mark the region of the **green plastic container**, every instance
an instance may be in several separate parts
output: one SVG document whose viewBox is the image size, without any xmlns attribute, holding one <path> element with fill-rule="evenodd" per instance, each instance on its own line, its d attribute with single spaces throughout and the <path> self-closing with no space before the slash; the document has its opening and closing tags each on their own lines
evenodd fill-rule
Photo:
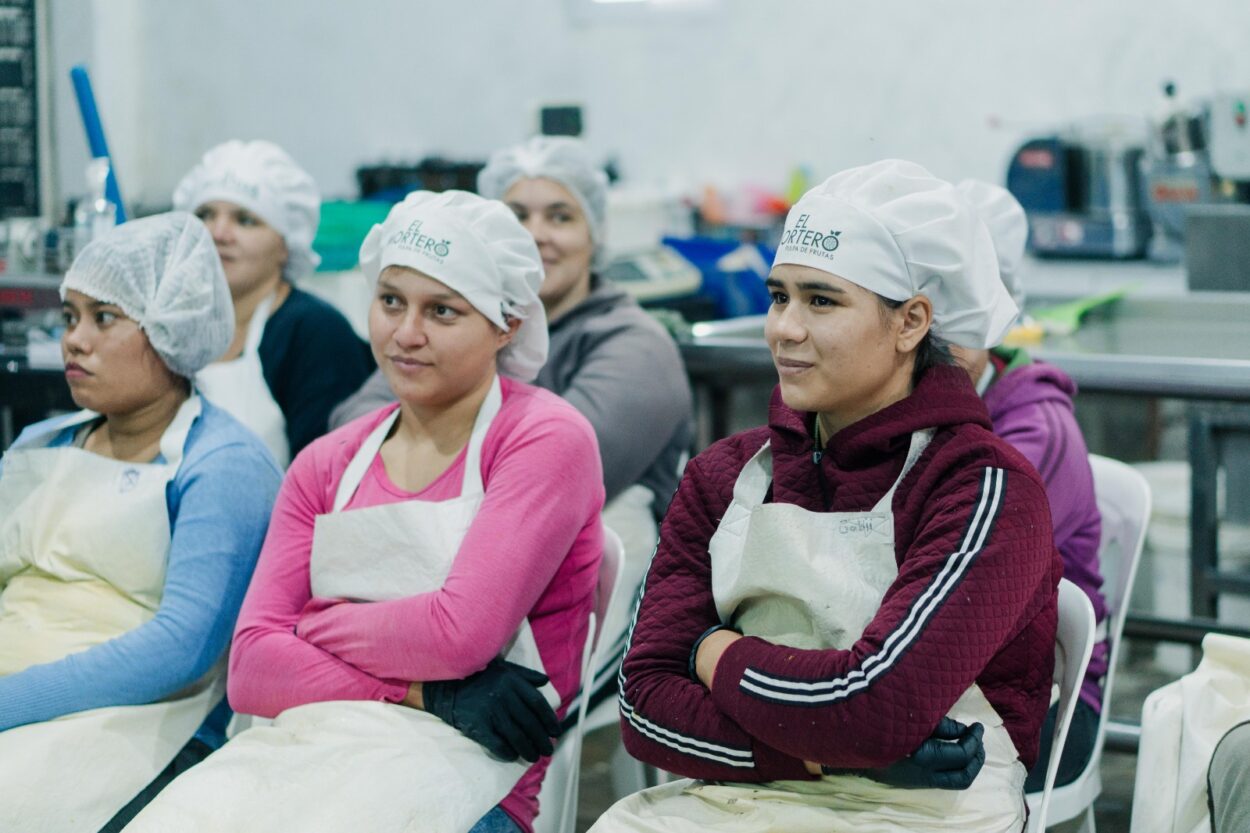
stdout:
<svg viewBox="0 0 1250 833">
<path fill-rule="evenodd" d="M 360 247 L 372 226 L 383 221 L 393 204 L 388 202 L 366 201 L 328 201 L 321 204 L 320 224 L 312 246 L 322 259 L 317 271 L 322 272 L 348 271 L 357 267 Z"/>
</svg>

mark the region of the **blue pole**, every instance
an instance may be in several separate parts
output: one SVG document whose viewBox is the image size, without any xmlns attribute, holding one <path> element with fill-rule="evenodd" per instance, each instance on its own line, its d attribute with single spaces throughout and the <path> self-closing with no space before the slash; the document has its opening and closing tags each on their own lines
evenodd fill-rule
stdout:
<svg viewBox="0 0 1250 833">
<path fill-rule="evenodd" d="M 110 157 L 108 180 L 106 184 L 106 197 L 116 205 L 116 221 L 119 225 L 127 220 L 107 143 L 86 66 L 81 64 L 73 67 L 69 72 L 75 91 L 90 151 L 93 157 Z"/>
</svg>

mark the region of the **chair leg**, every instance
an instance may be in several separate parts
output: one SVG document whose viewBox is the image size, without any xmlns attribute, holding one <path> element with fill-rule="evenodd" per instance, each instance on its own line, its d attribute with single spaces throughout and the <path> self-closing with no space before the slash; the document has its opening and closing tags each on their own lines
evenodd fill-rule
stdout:
<svg viewBox="0 0 1250 833">
<path fill-rule="evenodd" d="M 1095 818 L 1092 802 L 1086 809 L 1082 823 L 1077 833 L 1096 833 Z"/>
</svg>

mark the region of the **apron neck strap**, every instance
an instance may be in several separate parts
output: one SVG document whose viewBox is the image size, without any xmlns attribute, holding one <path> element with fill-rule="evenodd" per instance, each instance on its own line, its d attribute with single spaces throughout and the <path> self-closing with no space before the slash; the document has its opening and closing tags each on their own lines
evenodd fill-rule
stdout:
<svg viewBox="0 0 1250 833">
<path fill-rule="evenodd" d="M 746 506 L 754 506 L 763 504 L 772 481 L 772 463 L 770 441 L 766 441 L 762 447 L 747 461 L 735 482 L 733 493 L 733 501 Z"/>
<path fill-rule="evenodd" d="M 485 435 L 494 417 L 500 411 L 502 400 L 500 380 L 497 374 L 475 418 L 474 426 L 466 450 L 461 497 L 484 492 L 480 467 L 481 449 Z M 397 407 L 367 437 L 349 463 L 340 479 L 331 512 L 341 511 L 355 494 L 367 471 L 400 415 L 401 407 Z"/>
<path fill-rule="evenodd" d="M 190 396 L 183 402 L 171 423 L 166 429 L 160 440 L 160 451 L 167 464 L 176 468 L 181 461 L 187 437 L 194 422 L 201 414 L 203 409 L 202 400 L 193 390 Z"/>
<path fill-rule="evenodd" d="M 202 412 L 202 400 L 193 387 L 191 394 L 180 406 L 173 419 L 162 434 L 159 444 L 159 452 L 167 464 L 176 467 L 182 459 L 185 443 L 191 427 L 195 420 Z M 66 420 L 57 424 L 45 434 L 41 434 L 22 444 L 22 449 L 45 447 L 54 437 L 71 428 L 78 430 L 95 420 L 101 419 L 101 414 L 88 410 L 83 410 Z M 82 444 L 76 435 L 73 446 L 81 449 Z"/>
<path fill-rule="evenodd" d="M 874 512 L 890 511 L 893 498 L 898 486 L 907 475 L 927 447 L 934 434 L 934 429 L 924 429 L 912 433 L 906 458 L 900 474 L 887 492 L 877 503 L 873 508 Z"/>
<path fill-rule="evenodd" d="M 255 309 L 249 321 L 247 336 L 243 350 L 243 354 L 251 354 L 257 352 L 263 336 L 264 329 L 277 298 L 277 289 L 261 301 Z"/>
</svg>

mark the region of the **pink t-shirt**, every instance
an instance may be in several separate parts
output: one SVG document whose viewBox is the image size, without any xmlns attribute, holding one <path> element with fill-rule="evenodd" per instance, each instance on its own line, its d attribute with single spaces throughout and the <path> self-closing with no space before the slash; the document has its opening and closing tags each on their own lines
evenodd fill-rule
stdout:
<svg viewBox="0 0 1250 833">
<path fill-rule="evenodd" d="M 600 459 L 592 427 L 574 408 L 547 391 L 501 377 L 502 405 L 484 437 L 480 463 L 485 496 L 440 590 L 381 603 L 350 603 L 311 597 L 309 570 L 315 516 L 330 512 L 342 473 L 371 431 L 397 406 L 386 406 L 311 443 L 290 466 L 279 493 L 258 565 L 240 612 L 230 656 L 228 695 L 235 711 L 271 717 L 290 707 L 328 700 L 403 700 L 409 681 L 460 679 L 482 669 L 501 650 L 527 616 L 545 667 L 565 707 L 579 686 L 580 661 L 602 550 L 600 515 L 604 496 Z M 463 449 L 447 470 L 417 494 L 405 492 L 391 482 L 378 456 L 346 509 L 354 509 L 406 500 L 442 501 L 460 496 L 465 456 Z M 533 765 L 500 806 L 528 831 L 537 812 L 537 797 L 547 759 Z"/>
</svg>

